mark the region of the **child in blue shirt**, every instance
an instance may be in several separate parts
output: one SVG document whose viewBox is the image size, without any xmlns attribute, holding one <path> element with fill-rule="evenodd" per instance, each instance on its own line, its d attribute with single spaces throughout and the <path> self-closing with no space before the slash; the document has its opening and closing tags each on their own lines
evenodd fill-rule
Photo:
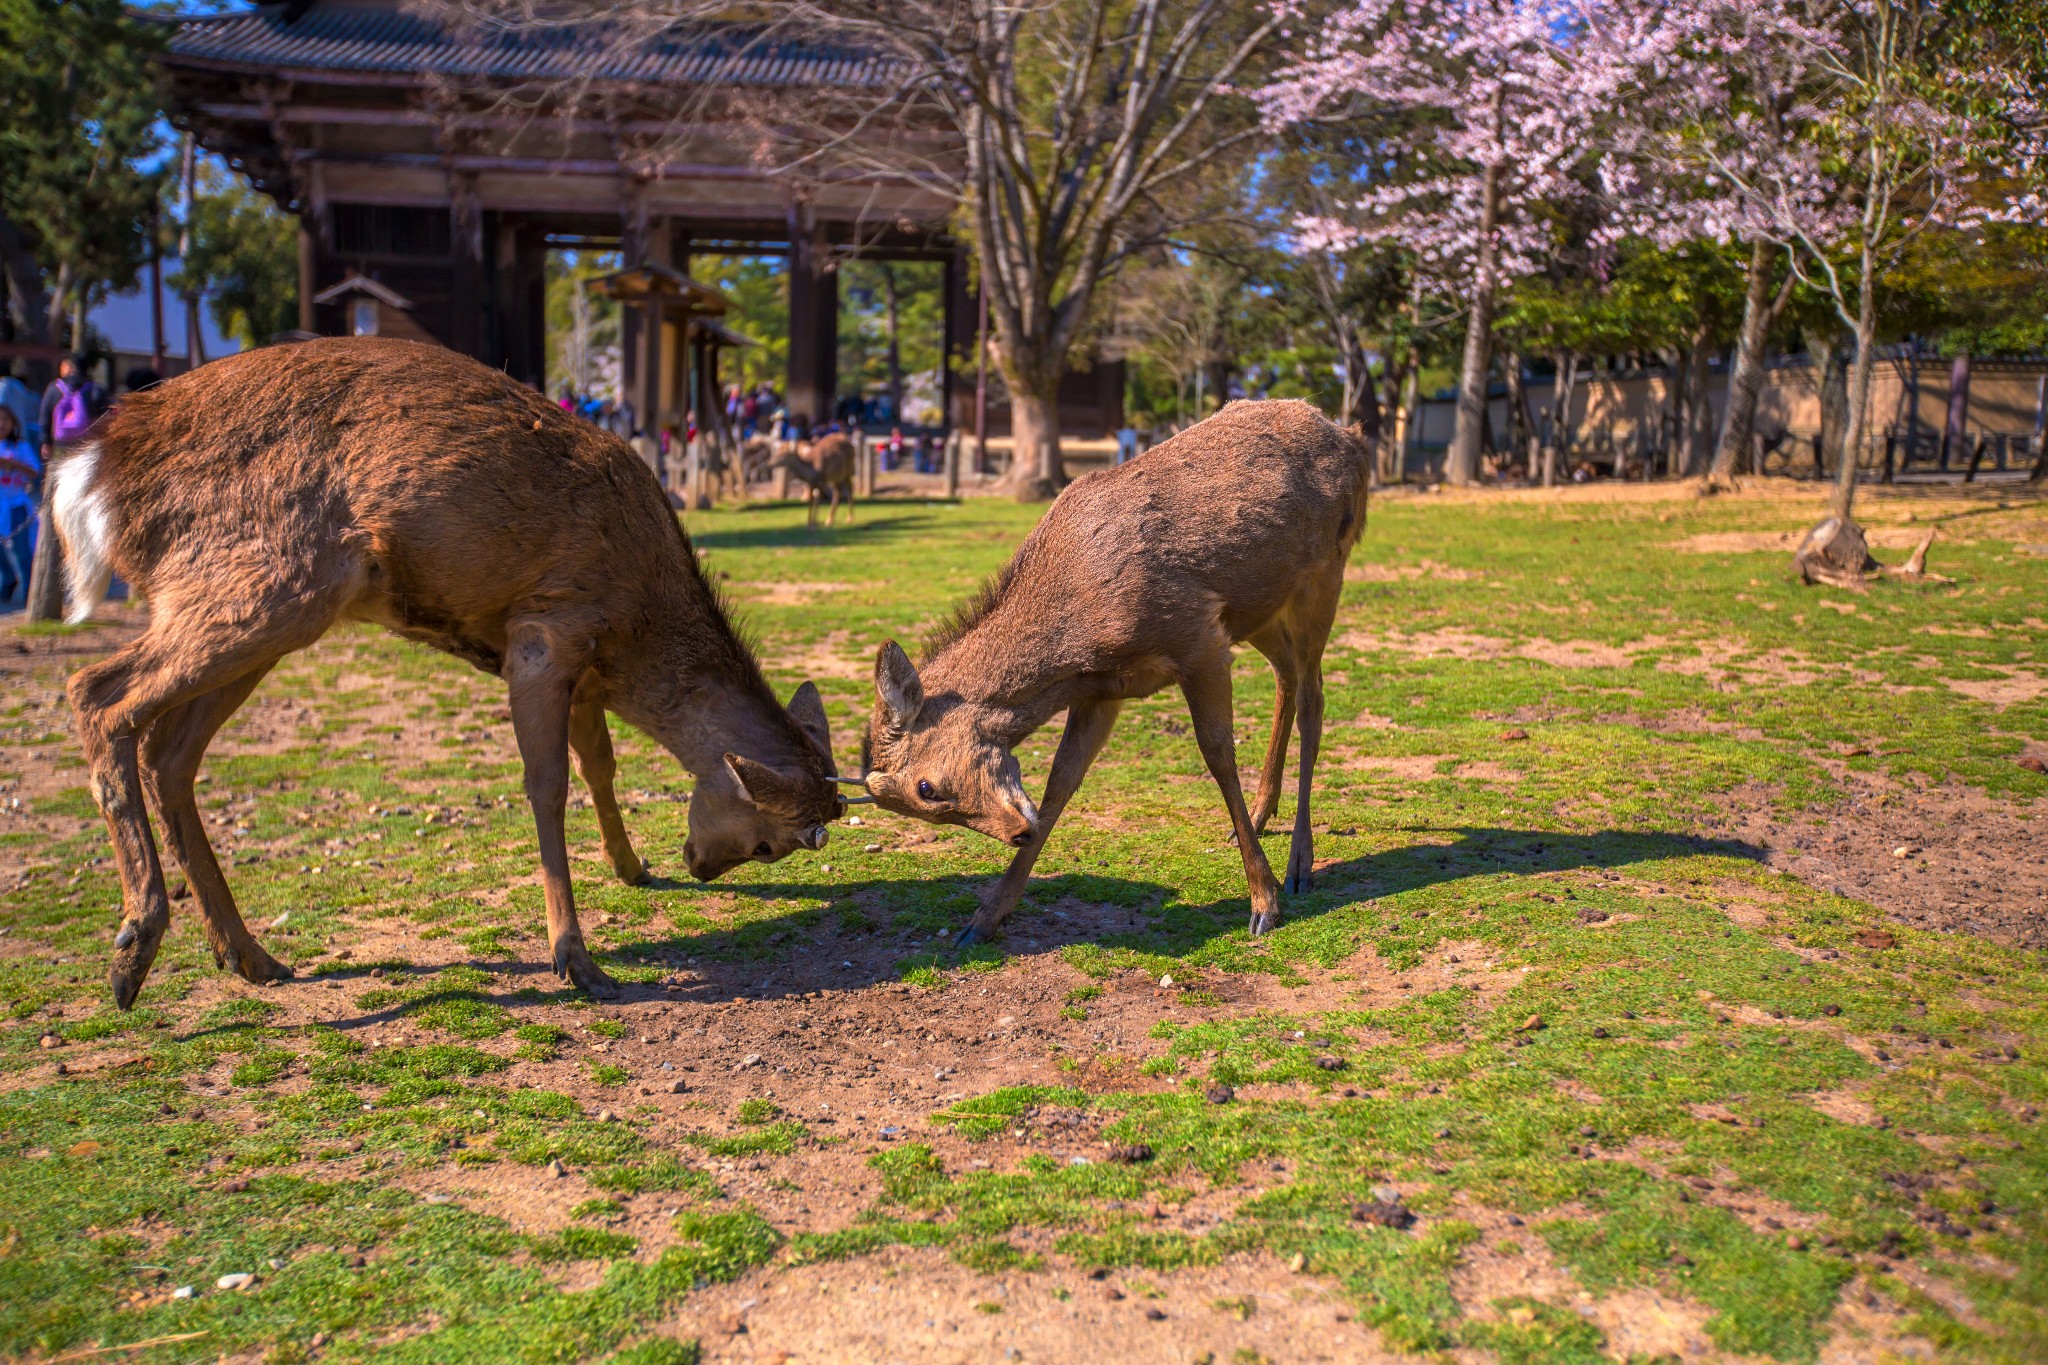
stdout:
<svg viewBox="0 0 2048 1365">
<path fill-rule="evenodd" d="M 11 603 L 18 585 L 25 591 L 29 566 L 32 561 L 36 518 L 43 465 L 39 456 L 22 431 L 18 419 L 12 409 L 0 405 L 0 603 Z"/>
</svg>

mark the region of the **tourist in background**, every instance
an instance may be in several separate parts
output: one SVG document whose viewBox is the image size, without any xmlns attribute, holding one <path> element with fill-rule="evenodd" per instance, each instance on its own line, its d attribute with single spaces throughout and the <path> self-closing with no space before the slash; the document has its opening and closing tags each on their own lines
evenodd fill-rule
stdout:
<svg viewBox="0 0 2048 1365">
<path fill-rule="evenodd" d="M 82 438 L 106 408 L 105 392 L 85 375 L 82 360 L 68 355 L 60 363 L 59 376 L 44 394 L 39 414 L 42 464 L 47 466 L 57 446 L 66 445 Z"/>
<path fill-rule="evenodd" d="M 34 391 L 20 376 L 21 361 L 17 359 L 11 365 L 7 373 L 0 376 L 0 407 L 5 407 L 13 413 L 22 436 L 33 444 L 39 441 L 39 401 Z"/>
<path fill-rule="evenodd" d="M 1135 426 L 1128 421 L 1116 431 L 1117 448 L 1116 463 L 1120 465 L 1135 457 L 1138 452 L 1139 434 Z"/>
<path fill-rule="evenodd" d="M 0 604 L 12 604 L 17 587 L 25 591 L 32 559 L 43 463 L 11 406 L 0 406 Z"/>
</svg>

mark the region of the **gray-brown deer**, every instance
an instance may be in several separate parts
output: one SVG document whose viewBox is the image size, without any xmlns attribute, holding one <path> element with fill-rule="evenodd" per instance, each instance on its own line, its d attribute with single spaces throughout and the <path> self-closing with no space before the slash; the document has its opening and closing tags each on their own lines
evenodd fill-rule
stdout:
<svg viewBox="0 0 2048 1365">
<path fill-rule="evenodd" d="M 54 472 L 54 512 L 70 561 L 74 620 L 90 615 L 115 571 L 148 595 L 150 625 L 132 644 L 74 674 L 68 689 L 94 793 L 111 831 L 124 902 L 110 978 L 117 1005 L 131 1006 L 170 921 L 163 876 L 143 799 L 146 791 L 195 896 L 218 964 L 255 983 L 292 976 L 247 931 L 207 839 L 192 787 L 209 741 L 282 656 L 312 644 L 339 621 L 371 621 L 503 677 L 538 836 L 554 969 L 597 996 L 616 989 L 586 950 L 574 909 L 563 823 L 571 752 L 590 789 L 610 865 L 629 884 L 646 877 L 619 817 L 607 710 L 650 734 L 697 776 L 683 860 L 699 879 L 825 844 L 827 824 L 843 812 L 822 703 L 810 683 L 779 704 L 701 573 L 689 542 L 647 466 L 622 442 L 491 369 L 443 348 L 363 337 L 268 348 L 221 360 L 130 398 Z"/>
<path fill-rule="evenodd" d="M 820 500 L 829 497 L 828 528 L 834 526 L 840 501 L 843 495 L 851 523 L 854 518 L 854 475 L 855 453 L 852 441 L 843 433 L 831 433 L 805 449 L 801 447 L 784 457 L 779 463 L 807 485 L 807 527 L 814 527 Z"/>
<path fill-rule="evenodd" d="M 1303 402 L 1238 402 L 1124 465 L 1086 477 L 1066 489 L 1005 568 L 937 635 L 916 667 L 893 641 L 880 648 L 875 667 L 877 698 L 862 741 L 866 785 L 881 807 L 926 820 L 971 827 L 1018 848 L 1008 870 L 959 939 L 964 944 L 988 938 L 1020 899 L 1031 868 L 1126 701 L 1178 684 L 1188 704 L 1197 743 L 1229 814 L 1250 887 L 1252 934 L 1262 934 L 1280 923 L 1279 887 L 1257 840 L 1277 806 L 1291 732 L 1298 725 L 1302 748 L 1286 887 L 1291 894 L 1312 887 L 1311 787 L 1324 718 L 1321 661 L 1341 593 L 1345 562 L 1364 525 L 1369 471 L 1368 448 Z M 1246 809 L 1234 758 L 1230 648 L 1247 641 L 1268 658 L 1278 676 L 1278 704 L 1254 810 Z M 1022 786 L 1013 748 L 1061 710 L 1067 715 L 1042 800 L 1035 808 Z"/>
</svg>

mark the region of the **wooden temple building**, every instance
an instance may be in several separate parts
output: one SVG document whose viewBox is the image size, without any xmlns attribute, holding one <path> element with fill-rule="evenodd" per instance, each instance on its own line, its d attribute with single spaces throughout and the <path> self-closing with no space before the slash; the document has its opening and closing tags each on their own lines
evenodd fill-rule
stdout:
<svg viewBox="0 0 2048 1365">
<path fill-rule="evenodd" d="M 910 170 L 795 184 L 759 165 L 740 117 L 719 114 L 724 91 L 878 85 L 887 74 L 860 53 L 774 39 L 736 23 L 652 41 L 623 43 L 599 20 L 537 32 L 455 31 L 407 11 L 398 0 L 289 0 L 238 13 L 174 18 L 160 61 L 170 118 L 299 219 L 300 330 L 321 335 L 352 334 L 368 319 L 460 350 L 537 386 L 545 376 L 545 258 L 550 249 L 618 251 L 626 268 L 605 287 L 625 305 L 624 380 L 642 429 L 675 428 L 706 384 L 693 362 L 738 339 L 717 322 L 721 301 L 688 275 L 693 254 L 785 256 L 789 272 L 787 410 L 819 423 L 832 417 L 837 394 L 838 262 L 848 256 L 944 262 L 947 415 L 951 424 L 971 429 L 977 314 L 961 245 L 945 231 L 951 201 Z M 1099 437 L 1121 423 L 1122 364 L 1104 361 L 1070 376 L 1061 401 L 1066 431 Z M 1008 426 L 999 406 L 990 411 L 992 433 Z M 537 103 L 505 96 L 538 90 Z"/>
</svg>

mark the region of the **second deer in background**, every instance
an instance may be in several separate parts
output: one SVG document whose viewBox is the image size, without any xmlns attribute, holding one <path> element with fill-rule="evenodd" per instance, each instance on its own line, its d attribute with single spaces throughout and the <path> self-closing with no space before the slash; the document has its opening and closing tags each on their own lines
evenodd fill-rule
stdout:
<svg viewBox="0 0 2048 1365">
<path fill-rule="evenodd" d="M 843 496 L 851 523 L 854 515 L 855 448 L 846 435 L 835 433 L 821 438 L 808 448 L 800 447 L 782 459 L 782 466 L 807 485 L 807 526 L 814 527 L 820 500 L 829 497 L 828 527 L 835 525 L 838 506 Z"/>
</svg>

